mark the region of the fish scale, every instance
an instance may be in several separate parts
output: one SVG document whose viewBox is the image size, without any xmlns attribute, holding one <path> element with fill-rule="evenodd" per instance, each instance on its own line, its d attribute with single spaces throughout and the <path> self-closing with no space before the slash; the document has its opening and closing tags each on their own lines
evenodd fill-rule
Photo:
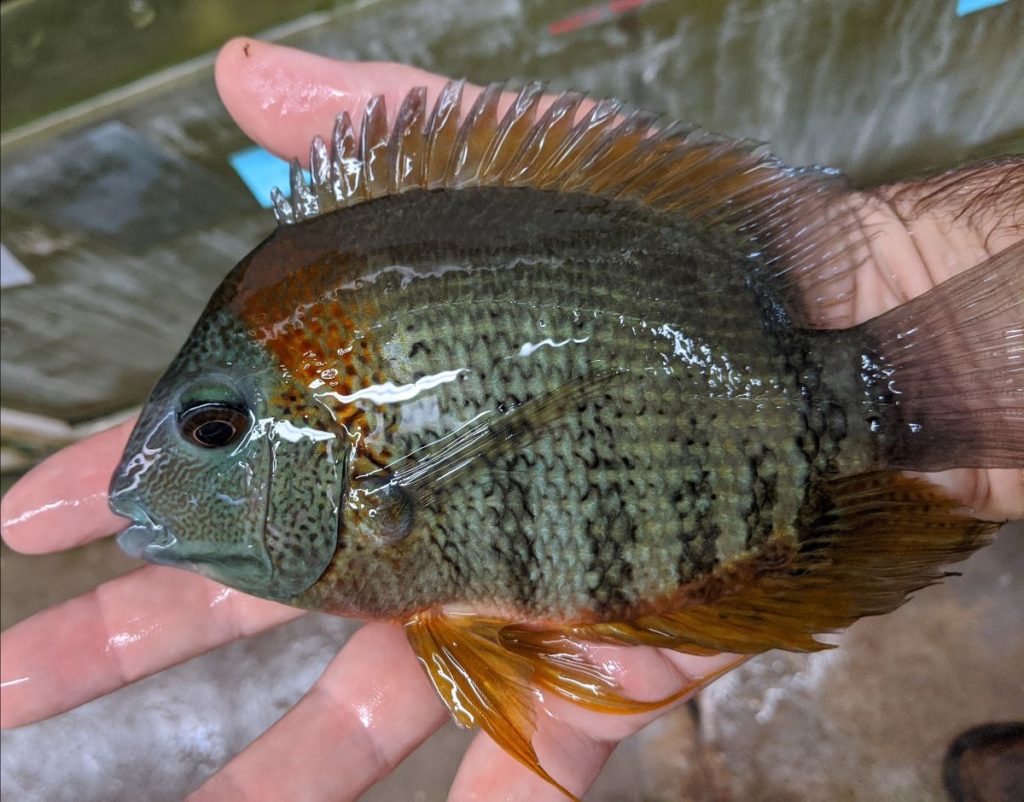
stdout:
<svg viewBox="0 0 1024 802">
<path fill-rule="evenodd" d="M 614 268 L 594 261 L 539 270 L 535 254 L 518 260 L 520 266 L 502 270 L 458 264 L 449 241 L 445 262 L 401 259 L 419 278 L 384 294 L 373 336 L 388 342 L 400 335 L 409 352 L 380 365 L 396 384 L 463 367 L 469 372 L 459 383 L 437 388 L 438 423 L 417 429 L 402 425 L 400 410 L 394 416 L 401 438 L 378 434 L 367 438 L 368 447 L 405 455 L 427 447 L 455 425 L 504 404 L 530 402 L 603 363 L 633 368 L 643 380 L 614 387 L 610 403 L 595 400 L 577 417 L 564 422 L 565 441 L 573 448 L 548 464 L 529 497 L 496 504 L 509 511 L 505 517 L 488 521 L 463 520 L 450 507 L 445 513 L 447 527 L 474 530 L 474 548 L 503 537 L 523 565 L 510 573 L 497 561 L 479 560 L 470 553 L 445 558 L 461 560 L 458 589 L 437 589 L 439 602 L 456 592 L 462 601 L 478 587 L 485 593 L 467 600 L 502 608 L 516 605 L 539 615 L 626 615 L 622 599 L 646 599 L 666 594 L 683 578 L 708 570 L 758 541 L 746 531 L 729 532 L 751 507 L 750 482 L 732 468 L 729 455 L 704 443 L 709 435 L 694 424 L 681 432 L 682 403 L 708 395 L 710 358 L 687 351 L 665 357 L 666 336 L 652 333 L 669 326 L 673 331 L 707 330 L 698 307 L 663 301 L 658 305 L 673 317 L 642 319 L 632 310 L 649 297 L 667 296 L 673 283 L 662 267 L 666 254 L 655 251 L 647 259 L 632 256 L 633 281 L 649 280 L 638 302 L 636 289 L 622 281 L 613 292 L 598 280 Z M 687 488 L 716 495 L 715 511 L 694 504 L 681 520 L 671 491 L 656 499 L 645 496 L 642 464 L 655 481 L 674 492 Z M 727 325 L 713 352 L 738 352 L 743 363 L 773 361 L 774 355 L 742 330 Z M 577 498 L 551 495 L 547 488 L 564 488 L 582 465 L 594 466 L 581 480 L 599 495 L 602 504 L 589 515 L 582 514 Z M 544 557 L 578 550 L 591 555 L 591 569 L 573 586 L 560 577 L 561 561 Z M 476 493 L 507 495 L 500 482 L 487 478 L 449 488 L 447 494 L 466 499 Z M 732 415 L 711 404 L 705 417 L 739 431 L 751 425 L 745 409 Z M 517 358 L 518 345 L 543 341 L 569 342 L 563 347 L 541 347 L 527 360 Z M 583 522 L 623 518 L 618 529 L 590 531 Z M 550 520 L 542 528 L 521 510 L 548 509 Z M 509 296 L 550 299 L 543 304 L 501 303 Z M 679 541 L 696 539 L 695 528 L 703 533 L 705 544 L 686 550 Z M 635 436 L 623 441 L 619 433 L 623 417 L 629 419 Z M 594 550 L 595 541 L 624 542 L 613 552 Z M 478 221 L 486 215 L 487 205 L 479 197 L 472 202 Z M 634 564 L 655 554 L 661 559 L 638 572 Z M 414 349 L 415 344 L 430 331 L 431 348 Z M 736 394 L 720 376 L 717 380 L 723 395 Z M 795 432 L 799 418 L 789 411 L 787 428 Z M 712 548 L 715 531 L 726 547 L 719 552 Z M 771 382 L 760 388 L 744 387 L 742 391 L 767 393 Z M 357 292 L 380 291 L 368 280 Z M 523 466 L 512 463 L 495 468 L 514 472 Z M 693 389 L 668 372 L 677 368 Z M 593 586 L 594 575 L 609 578 L 607 584 Z M 756 302 L 747 300 L 747 315 L 756 311 Z M 623 487 L 623 474 L 639 478 Z M 523 588 L 522 576 L 530 577 L 533 587 Z M 430 205 L 436 198 L 425 195 L 419 202 Z M 564 212 L 559 225 L 573 225 Z M 774 404 L 785 394 L 776 386 Z M 695 475 L 687 466 L 704 466 Z M 658 549 L 667 540 L 676 545 Z M 737 289 L 752 294 L 741 282 Z"/>
<path fill-rule="evenodd" d="M 195 570 L 243 590 L 308 609 L 401 622 L 433 685 L 461 725 L 479 725 L 514 757 L 568 794 L 542 766 L 533 748 L 535 687 L 597 711 L 646 713 L 695 688 L 652 702 L 635 702 L 588 657 L 588 642 L 647 645 L 700 654 L 825 648 L 814 636 L 893 609 L 987 540 L 995 526 L 971 519 L 940 490 L 902 473 L 958 467 L 1019 467 L 1024 459 L 1024 372 L 1018 339 L 1024 327 L 1024 244 L 1016 245 L 905 305 L 853 329 L 825 331 L 853 314 L 855 273 L 870 254 L 861 221 L 863 199 L 833 170 L 787 167 L 755 145 L 675 124 L 653 129 L 654 116 L 566 94 L 540 114 L 541 86 L 529 85 L 499 119 L 500 86 L 487 87 L 462 116 L 460 83 L 447 85 L 429 114 L 424 89 L 406 96 L 391 134 L 382 98 L 368 103 L 359 139 L 347 114 L 338 119 L 331 153 L 319 138 L 312 146 L 313 184 L 293 164 L 291 198 L 273 195 L 280 227 L 228 275 L 143 410 L 111 487 L 111 507 L 134 521 L 118 541 L 136 557 Z"/>
</svg>

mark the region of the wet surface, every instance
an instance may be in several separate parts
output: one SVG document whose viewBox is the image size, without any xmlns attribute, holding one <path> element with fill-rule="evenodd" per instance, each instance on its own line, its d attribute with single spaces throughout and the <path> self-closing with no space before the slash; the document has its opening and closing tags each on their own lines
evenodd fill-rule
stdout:
<svg viewBox="0 0 1024 802">
<path fill-rule="evenodd" d="M 592 2 L 513 2 L 477 4 L 471 14 L 454 0 L 343 4 L 312 23 L 275 33 L 279 41 L 337 57 L 399 60 L 477 81 L 549 79 L 555 89 L 586 88 L 737 135 L 768 139 L 788 161 L 837 164 L 863 184 L 1022 146 L 1024 135 L 1024 61 L 1015 59 L 1024 6 L 1016 2 L 960 19 L 945 0 L 813 4 L 788 2 L 660 3 L 578 27 L 563 23 Z M 1024 527 L 1018 525 L 963 565 L 964 576 L 923 591 L 895 615 L 860 622 L 840 638 L 841 649 L 809 656 L 773 653 L 757 658 L 620 746 L 587 799 L 593 802 L 693 802 L 820 800 L 944 800 L 941 762 L 952 739 L 969 726 L 1024 716 Z M 270 217 L 237 183 L 225 218 L 194 220 L 190 230 L 166 233 L 161 208 L 146 210 L 162 235 L 135 249 L 54 207 L 45 219 L 25 205 L 3 199 L 4 241 L 32 279 L 5 292 L 3 311 L 2 405 L 77 421 L 137 404 L 180 344 L 222 274 L 273 227 Z M 259 637 L 230 645 L 48 721 L 2 734 L 0 764 L 4 798 L 14 802 L 111 800 L 178 800 L 274 721 L 307 689 L 355 627 L 339 619 L 309 616 Z M 3 142 L 3 170 L 35 160 L 44 168 L 49 144 L 112 119 L 176 161 L 222 185 L 237 181 L 226 158 L 248 144 L 217 102 L 208 59 L 106 105 L 102 102 Z M 1 550 L 2 627 L 134 567 L 109 540 L 59 555 L 28 557 Z M 470 735 L 448 724 L 364 800 L 443 800 Z M 55 43 L 29 31 L 4 52 L 26 64 Z M 141 26 L 150 34 L 161 31 L 160 15 Z"/>
<path fill-rule="evenodd" d="M 897 6 L 885 1 L 818 3 L 752 1 L 655 3 L 584 26 L 557 26 L 593 3 L 527 0 L 474 4 L 471 11 L 456 0 L 339 3 L 331 12 L 273 32 L 271 39 L 333 57 L 400 61 L 477 82 L 547 80 L 553 90 L 583 89 L 726 133 L 771 142 L 774 152 L 789 163 L 839 166 L 860 184 L 890 179 L 1020 147 L 1024 139 L 1024 60 L 1016 58 L 1024 6 L 1011 3 L 958 19 L 951 0 L 922 0 Z M 1 405 L 77 422 L 139 404 L 186 336 L 220 277 L 273 228 L 271 218 L 230 167 L 230 155 L 251 146 L 217 101 L 209 58 L 154 77 L 120 97 L 85 104 L 62 118 L 5 133 L 1 148 L 3 243 L 35 279 L 12 289 L 1 313 L 5 342 L 1 363 Z M 172 197 L 150 192 L 146 209 L 134 210 L 121 190 L 138 184 L 140 176 L 107 185 L 104 204 L 149 223 L 130 229 L 130 242 L 79 224 L 89 209 L 68 209 L 60 198 L 82 199 L 75 177 L 48 170 L 67 143 L 83 136 L 109 152 L 103 131 L 129 135 L 138 147 L 162 154 L 164 169 L 152 186 L 178 185 Z M 172 237 L 181 201 L 215 192 L 224 201 L 217 213 L 192 217 L 187 231 Z M 7 180 L 19 174 L 44 176 L 49 199 L 40 215 L 25 184 Z M 4 36 L 32 40 L 35 30 L 22 31 L 5 17 Z M 10 86 L 29 99 L 39 88 L 26 81 Z M 142 34 L 146 41 L 163 30 L 160 16 Z M 166 36 L 191 36 L 190 28 L 168 25 Z M 68 59 L 80 51 L 77 35 L 68 41 Z"/>
<path fill-rule="evenodd" d="M 681 706 L 621 745 L 586 799 L 592 802 L 699 802 L 803 800 L 945 800 L 941 763 L 952 740 L 969 726 L 1024 717 L 1024 685 L 1018 667 L 1024 664 L 1024 525 L 1006 527 L 997 542 L 962 564 L 963 575 L 921 592 L 894 615 L 860 621 L 838 639 L 841 648 L 808 656 L 774 652 L 754 659 L 706 690 L 695 706 Z M 58 717 L 2 734 L 2 774 L 5 800 L 133 800 L 142 786 L 151 800 L 178 800 L 280 716 L 309 686 L 356 626 L 327 616 L 308 616 L 263 635 L 220 649 Z M 118 571 L 107 541 L 74 552 L 66 567 L 36 570 L 36 560 L 4 552 L 3 604 L 6 626 L 61 594 L 41 589 L 92 584 Z M 363 800 L 443 800 L 470 735 L 449 723 Z"/>
</svg>

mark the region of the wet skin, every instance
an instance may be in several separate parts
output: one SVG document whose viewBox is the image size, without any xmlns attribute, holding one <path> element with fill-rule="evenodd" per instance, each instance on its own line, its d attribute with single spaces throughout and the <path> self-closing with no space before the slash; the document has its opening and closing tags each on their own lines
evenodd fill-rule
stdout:
<svg viewBox="0 0 1024 802">
<path fill-rule="evenodd" d="M 2 725 L 13 726 L 54 714 L 232 639 L 276 625 L 299 614 L 296 610 L 242 595 L 197 576 L 150 566 L 4 632 L 2 655 Z M 446 714 L 396 626 L 370 623 L 356 635 L 298 707 L 196 793 L 202 799 L 257 798 L 267 782 L 317 798 L 351 798 L 373 782 L 445 720 Z M 224 102 L 251 136 L 278 154 L 303 154 L 313 133 L 326 131 L 341 106 L 357 111 L 366 96 L 383 91 L 396 97 L 413 85 L 440 86 L 444 79 L 389 65 L 345 65 L 265 45 L 238 41 L 226 46 L 217 68 Z M 72 547 L 120 529 L 124 523 L 106 510 L 106 485 L 128 435 L 125 425 L 65 450 L 33 471 L 3 499 L 3 538 L 18 550 L 37 553 Z M 873 259 L 858 275 L 855 299 L 848 311 L 848 323 L 862 321 L 911 297 L 1021 237 L 1016 231 L 945 225 L 931 217 L 916 221 L 911 232 L 882 204 L 867 222 L 882 234 L 872 241 Z M 550 701 L 560 720 L 545 719 L 538 743 L 542 758 L 555 776 L 577 792 L 589 785 L 614 743 L 654 717 L 603 717 Z M 501 788 L 504 798 L 557 799 L 561 796 L 482 736 L 468 752 L 452 793 L 452 799 L 491 798 Z M 658 698 L 679 687 L 683 677 L 709 674 L 732 658 L 697 658 L 654 650 L 595 647 L 614 666 L 627 690 L 639 698 Z M 1024 517 L 1024 482 L 1020 471 L 949 471 L 938 480 L 981 516 L 996 519 Z M 296 107 L 262 100 L 287 96 L 307 99 Z"/>
</svg>

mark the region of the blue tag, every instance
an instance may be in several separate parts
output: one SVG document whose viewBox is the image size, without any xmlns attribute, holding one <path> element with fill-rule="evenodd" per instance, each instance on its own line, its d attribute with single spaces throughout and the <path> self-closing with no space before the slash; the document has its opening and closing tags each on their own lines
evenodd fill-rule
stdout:
<svg viewBox="0 0 1024 802">
<path fill-rule="evenodd" d="M 33 283 L 35 279 L 32 273 L 9 251 L 5 245 L 0 244 L 0 288 L 5 289 Z"/>
<path fill-rule="evenodd" d="M 956 12 L 957 16 L 961 17 L 987 8 L 996 6 L 1007 2 L 1007 0 L 957 0 Z"/>
<path fill-rule="evenodd" d="M 288 162 L 273 155 L 261 147 L 255 146 L 231 154 L 228 158 L 232 167 L 264 209 L 272 206 L 270 195 L 273 188 L 278 186 L 287 198 L 290 192 L 290 167 Z M 310 179 L 308 171 L 303 171 L 307 181 Z"/>
</svg>

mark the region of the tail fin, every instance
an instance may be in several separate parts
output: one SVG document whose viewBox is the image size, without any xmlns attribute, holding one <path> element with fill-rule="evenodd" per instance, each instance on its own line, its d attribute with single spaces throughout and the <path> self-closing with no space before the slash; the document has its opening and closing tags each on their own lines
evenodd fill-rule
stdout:
<svg viewBox="0 0 1024 802">
<path fill-rule="evenodd" d="M 889 467 L 933 472 L 953 467 L 1024 468 L 1024 242 L 1016 244 L 906 304 L 860 326 L 880 356 L 879 363 L 865 367 L 884 399 L 883 431 L 889 443 L 885 460 Z"/>
</svg>

